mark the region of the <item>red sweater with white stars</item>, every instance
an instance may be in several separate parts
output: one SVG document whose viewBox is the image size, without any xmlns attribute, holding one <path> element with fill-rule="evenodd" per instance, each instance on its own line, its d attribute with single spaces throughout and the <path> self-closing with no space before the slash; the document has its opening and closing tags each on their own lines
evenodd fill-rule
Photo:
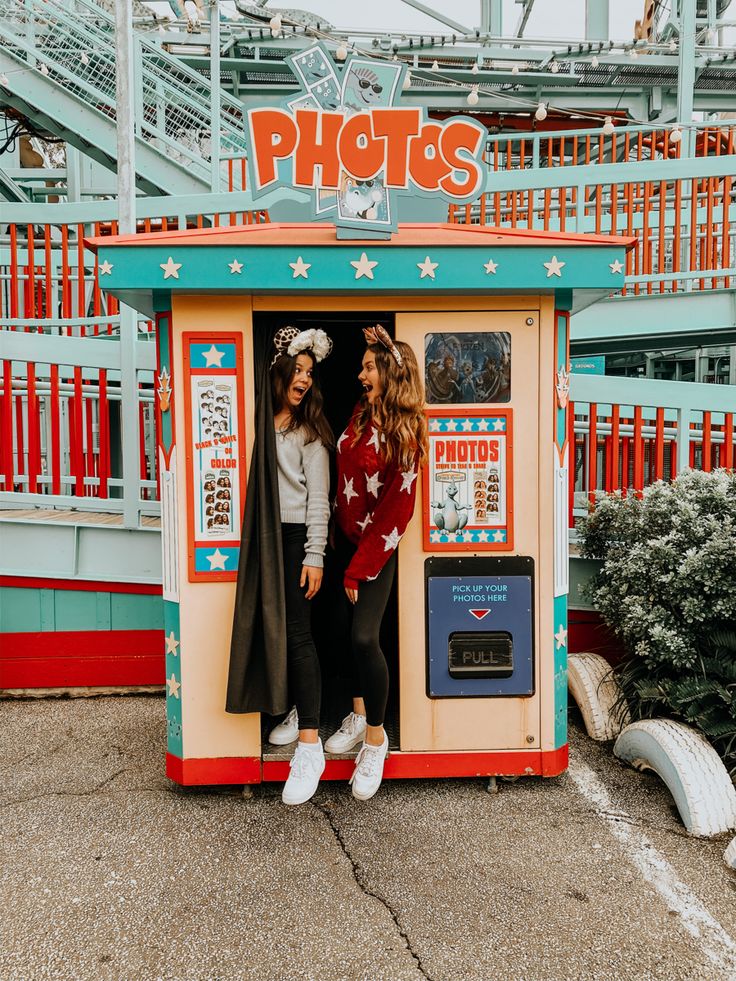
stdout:
<svg viewBox="0 0 736 981">
<path fill-rule="evenodd" d="M 337 463 L 338 483 L 335 506 L 335 517 L 340 530 L 357 548 L 344 576 L 344 585 L 348 588 L 358 588 L 359 583 L 375 579 L 397 546 L 412 516 L 415 503 L 418 468 L 416 458 L 410 470 L 403 470 L 398 461 L 387 464 L 381 446 L 385 439 L 374 424 L 368 423 L 359 441 L 353 446 L 357 409 L 337 443 Z"/>
</svg>

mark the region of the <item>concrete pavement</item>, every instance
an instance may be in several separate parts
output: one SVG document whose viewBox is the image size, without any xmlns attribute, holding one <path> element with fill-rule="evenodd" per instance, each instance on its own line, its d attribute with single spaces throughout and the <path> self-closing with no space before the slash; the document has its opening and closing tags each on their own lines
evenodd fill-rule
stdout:
<svg viewBox="0 0 736 981">
<path fill-rule="evenodd" d="M 289 809 L 280 804 L 280 787 L 266 785 L 245 801 L 237 789 L 181 790 L 163 776 L 164 704 L 156 697 L 0 702 L 0 813 L 2 817 L 0 896 L 0 981 L 123 979 L 127 981 L 298 981 L 382 981 L 486 981 L 563 981 L 567 979 L 719 981 L 736 977 L 736 876 L 721 861 L 729 836 L 707 841 L 687 837 L 667 791 L 656 777 L 626 769 L 571 722 L 571 772 L 555 780 L 523 779 L 490 796 L 482 780 L 387 782 L 372 802 L 354 802 L 347 785 L 324 784 L 311 804 Z"/>
</svg>

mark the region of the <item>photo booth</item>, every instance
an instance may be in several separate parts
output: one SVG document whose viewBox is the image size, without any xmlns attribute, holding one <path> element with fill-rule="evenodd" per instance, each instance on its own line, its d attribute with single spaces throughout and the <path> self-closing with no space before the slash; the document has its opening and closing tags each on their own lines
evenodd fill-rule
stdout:
<svg viewBox="0 0 736 981">
<path fill-rule="evenodd" d="M 392 705 L 385 777 L 557 775 L 566 769 L 568 532 L 572 420 L 568 418 L 569 317 L 573 311 L 623 286 L 627 238 L 430 224 L 401 226 L 390 240 L 340 240 L 333 226 L 268 224 L 92 239 L 107 291 L 156 320 L 158 360 L 156 393 L 163 558 L 168 739 L 166 773 L 179 784 L 234 784 L 286 779 L 291 747 L 269 747 L 259 714 L 226 714 L 225 697 L 242 516 L 254 435 L 254 342 L 283 324 L 324 327 L 334 340 L 334 354 L 324 363 L 323 390 L 338 435 L 360 393 L 357 377 L 364 345 L 361 327 L 378 322 L 413 348 L 425 379 L 430 458 L 422 473 L 414 517 L 399 544 L 395 615 L 386 618 L 386 648 L 391 669 Z M 314 606 L 315 631 L 322 648 L 330 648 L 329 604 Z M 323 779 L 350 777 L 351 758 L 328 758 Z M 350 708 L 350 699 L 337 692 L 334 701 L 336 726 Z M 328 650 L 327 677 L 347 652 Z"/>
</svg>

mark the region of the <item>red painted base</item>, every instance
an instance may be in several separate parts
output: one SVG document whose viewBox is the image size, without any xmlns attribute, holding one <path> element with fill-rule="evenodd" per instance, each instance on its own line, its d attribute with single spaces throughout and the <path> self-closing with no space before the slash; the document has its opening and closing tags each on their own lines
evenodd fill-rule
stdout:
<svg viewBox="0 0 736 981">
<path fill-rule="evenodd" d="M 509 776 L 531 776 L 554 777 L 564 772 L 568 764 L 568 747 L 566 745 L 551 751 L 424 753 L 392 752 L 386 760 L 384 774 L 385 779 Z M 232 758 L 182 759 L 167 753 L 166 776 L 183 786 L 200 785 L 243 784 L 266 782 L 284 782 L 288 776 L 289 761 L 262 761 L 258 758 Z M 353 760 L 333 759 L 327 761 L 322 780 L 348 780 L 353 772 Z"/>
<path fill-rule="evenodd" d="M 0 634 L 0 689 L 30 688 L 163 685 L 165 681 L 164 644 L 164 630 L 98 630 L 94 631 L 62 631 L 9 633 Z"/>
</svg>

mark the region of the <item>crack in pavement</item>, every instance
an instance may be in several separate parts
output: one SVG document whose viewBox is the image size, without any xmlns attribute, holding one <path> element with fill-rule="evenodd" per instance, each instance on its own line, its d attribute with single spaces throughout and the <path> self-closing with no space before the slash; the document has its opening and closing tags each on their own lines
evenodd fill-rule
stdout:
<svg viewBox="0 0 736 981">
<path fill-rule="evenodd" d="M 409 937 L 401 923 L 398 914 L 385 897 L 370 888 L 367 884 L 360 864 L 353 859 L 341 831 L 335 823 L 331 812 L 326 805 L 312 800 L 311 802 L 316 809 L 324 815 L 337 842 L 350 864 L 354 880 L 364 894 L 376 900 L 386 909 L 394 923 L 407 951 L 413 959 L 420 974 L 429 981 L 433 981 L 432 977 L 427 972 L 420 957 L 414 950 Z"/>
<path fill-rule="evenodd" d="M 88 790 L 76 792 L 70 791 L 58 791 L 35 795 L 4 802 L 0 806 L 2 809 L 24 803 L 48 798 L 59 797 L 82 797 L 91 796 L 99 792 L 101 789 L 109 784 L 116 778 L 129 769 L 128 767 L 123 767 L 107 777 L 94 787 Z"/>
</svg>

